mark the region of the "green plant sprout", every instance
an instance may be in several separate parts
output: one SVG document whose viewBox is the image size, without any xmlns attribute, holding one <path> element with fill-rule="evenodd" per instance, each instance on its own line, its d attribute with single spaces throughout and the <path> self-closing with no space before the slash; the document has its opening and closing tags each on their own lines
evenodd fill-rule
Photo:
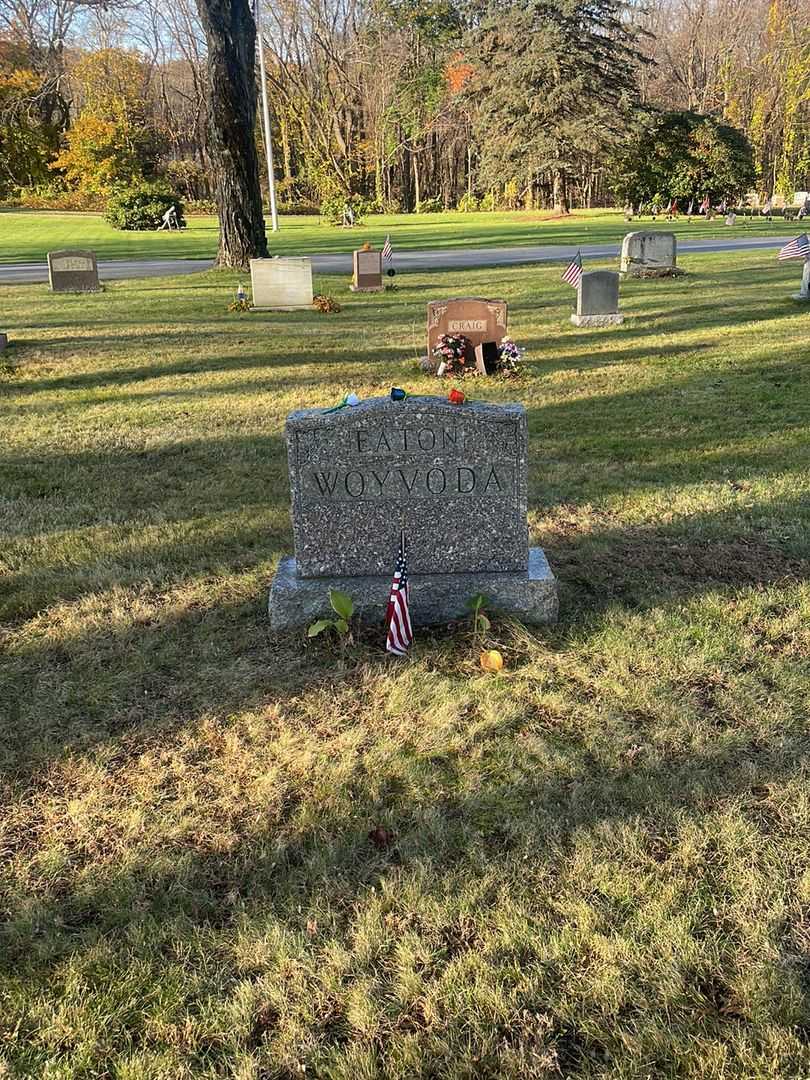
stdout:
<svg viewBox="0 0 810 1080">
<path fill-rule="evenodd" d="M 354 604 L 350 596 L 343 592 L 329 588 L 329 599 L 330 605 L 338 617 L 334 619 L 319 619 L 310 625 L 307 632 L 308 638 L 314 638 L 327 629 L 333 629 L 340 639 L 347 637 L 350 632 L 349 621 L 354 613 Z"/>
</svg>

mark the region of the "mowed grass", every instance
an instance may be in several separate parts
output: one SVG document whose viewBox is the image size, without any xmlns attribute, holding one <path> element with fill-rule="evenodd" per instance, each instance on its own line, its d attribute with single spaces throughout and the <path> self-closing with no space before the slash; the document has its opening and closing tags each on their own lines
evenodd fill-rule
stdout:
<svg viewBox="0 0 810 1080">
<path fill-rule="evenodd" d="M 674 231 L 683 239 L 722 239 L 764 236 L 794 236 L 802 229 L 800 224 L 739 217 L 735 226 L 726 227 L 721 216 L 708 221 L 700 217 L 669 222 L 660 215 L 654 223 L 648 216 L 628 224 L 619 211 L 582 210 L 563 217 L 544 212 L 407 214 L 367 216 L 362 225 L 350 230 L 321 223 L 318 217 L 282 216 L 278 233 L 267 232 L 271 255 L 350 252 L 366 240 L 380 248 L 389 234 L 395 251 L 559 244 L 618 243 L 626 232 L 636 229 Z M 43 262 L 49 250 L 74 247 L 92 248 L 100 259 L 213 258 L 217 253 L 218 225 L 215 217 L 189 217 L 186 231 L 120 232 L 108 225 L 100 214 L 0 210 L 0 263 Z"/>
<path fill-rule="evenodd" d="M 96 297 L 52 297 L 43 286 L 0 290 L 0 303 L 13 344 L 2 356 L 0 775 L 0 1075 L 132 1080 L 314 1078 L 806 1078 L 810 1073 L 810 582 L 810 312 L 790 301 L 799 273 L 768 255 L 684 257 L 684 279 L 623 283 L 624 327 L 603 331 L 574 329 L 567 321 L 572 296 L 554 267 L 400 276 L 398 292 L 354 297 L 341 279 L 315 281 L 345 304 L 341 314 L 226 314 L 233 274 L 113 284 Z M 344 393 L 435 392 L 436 382 L 418 373 L 426 300 L 463 292 L 507 298 L 512 332 L 532 358 L 521 384 L 470 383 L 474 398 L 523 401 L 530 421 L 530 540 L 545 547 L 563 586 L 560 624 L 537 631 L 496 620 L 488 640 L 507 657 L 502 676 L 484 676 L 467 627 L 421 632 L 409 660 L 387 660 L 380 628 L 370 628 L 342 655 L 325 641 L 270 634 L 264 606 L 277 559 L 292 548 L 282 421 L 293 407 L 333 405 Z M 389 844 L 368 839 L 379 825 L 392 834 Z"/>
</svg>

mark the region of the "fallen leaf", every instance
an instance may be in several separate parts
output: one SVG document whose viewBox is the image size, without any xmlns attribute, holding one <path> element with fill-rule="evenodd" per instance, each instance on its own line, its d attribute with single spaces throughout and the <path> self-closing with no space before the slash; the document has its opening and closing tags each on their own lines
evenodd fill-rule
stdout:
<svg viewBox="0 0 810 1080">
<path fill-rule="evenodd" d="M 480 665 L 486 671 L 498 672 L 504 667 L 504 661 L 502 655 L 498 650 L 485 650 L 480 655 Z"/>
</svg>

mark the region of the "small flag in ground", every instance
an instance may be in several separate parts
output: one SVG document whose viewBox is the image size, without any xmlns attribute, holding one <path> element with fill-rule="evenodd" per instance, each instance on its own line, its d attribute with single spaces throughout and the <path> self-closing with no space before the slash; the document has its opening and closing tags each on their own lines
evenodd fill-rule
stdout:
<svg viewBox="0 0 810 1080">
<path fill-rule="evenodd" d="M 788 259 L 810 259 L 810 240 L 807 233 L 804 233 L 790 241 L 779 251 L 778 256 L 779 260 Z"/>
<path fill-rule="evenodd" d="M 385 649 L 395 655 L 404 656 L 413 640 L 409 609 L 409 589 L 408 585 L 405 534 L 403 529 L 401 534 L 399 550 L 393 578 L 386 617 L 388 631 Z"/>
<path fill-rule="evenodd" d="M 393 251 L 390 240 L 390 233 L 386 238 L 381 254 L 382 254 L 382 261 L 387 263 L 392 260 L 393 255 Z"/>
<path fill-rule="evenodd" d="M 582 264 L 581 253 L 578 251 L 575 257 L 566 268 L 562 275 L 562 280 L 574 288 L 578 289 L 582 276 Z"/>
<path fill-rule="evenodd" d="M 691 199 L 688 206 L 687 212 L 687 216 L 693 216 L 694 212 L 694 199 Z"/>
<path fill-rule="evenodd" d="M 710 199 L 707 194 L 700 206 L 700 211 L 703 213 L 707 213 L 711 208 L 711 203 Z"/>
<path fill-rule="evenodd" d="M 773 202 L 772 198 L 768 198 L 762 209 L 762 215 L 771 215 L 773 208 Z"/>
</svg>

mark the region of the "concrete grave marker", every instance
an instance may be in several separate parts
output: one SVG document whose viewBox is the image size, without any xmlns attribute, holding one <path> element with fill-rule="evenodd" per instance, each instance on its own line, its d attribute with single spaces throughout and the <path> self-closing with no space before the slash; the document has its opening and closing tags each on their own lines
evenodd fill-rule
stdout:
<svg viewBox="0 0 810 1080">
<path fill-rule="evenodd" d="M 625 235 L 621 248 L 620 272 L 632 276 L 645 277 L 674 276 L 678 274 L 676 258 L 676 238 L 674 233 L 664 232 L 634 232 Z"/>
<path fill-rule="evenodd" d="M 619 301 L 619 274 L 612 271 L 591 271 L 582 273 L 577 293 L 577 306 L 576 313 L 571 315 L 571 321 L 574 325 L 600 327 L 621 324 L 624 318 L 618 309 Z"/>
<path fill-rule="evenodd" d="M 793 299 L 801 301 L 810 301 L 810 259 L 805 259 L 803 263 L 803 269 L 800 287 L 800 292 L 791 295 Z"/>
<path fill-rule="evenodd" d="M 429 302 L 427 306 L 427 351 L 430 358 L 439 337 L 445 334 L 463 334 L 471 343 L 466 360 L 472 364 L 475 360 L 474 350 L 476 346 L 485 342 L 495 342 L 498 346 L 507 332 L 507 305 L 505 301 L 476 298 L 455 298 L 446 300 Z"/>
<path fill-rule="evenodd" d="M 440 397 L 413 397 L 399 403 L 380 397 L 334 412 L 310 409 L 289 414 L 286 426 L 295 554 L 282 559 L 270 593 L 270 616 L 275 629 L 304 625 L 328 610 L 329 586 L 348 592 L 366 617 L 383 619 L 403 520 L 407 538 L 412 620 L 423 625 L 464 617 L 466 600 L 480 591 L 491 598 L 492 605 L 533 623 L 554 620 L 557 609 L 556 582 L 540 549 L 529 549 L 527 521 L 527 434 L 525 410 L 521 405 L 468 404 L 457 406 Z"/>
<path fill-rule="evenodd" d="M 382 253 L 378 251 L 362 250 L 355 250 L 353 254 L 353 278 L 349 289 L 354 292 L 378 292 L 383 291 L 382 272 Z"/>
<path fill-rule="evenodd" d="M 96 256 L 91 250 L 61 250 L 48 253 L 47 258 L 50 288 L 52 292 L 96 292 L 100 289 Z"/>
<path fill-rule="evenodd" d="M 253 306 L 258 309 L 281 310 L 292 310 L 312 308 L 313 294 L 311 260 L 307 258 L 275 258 L 251 259 L 250 265 L 253 300 Z"/>
</svg>

